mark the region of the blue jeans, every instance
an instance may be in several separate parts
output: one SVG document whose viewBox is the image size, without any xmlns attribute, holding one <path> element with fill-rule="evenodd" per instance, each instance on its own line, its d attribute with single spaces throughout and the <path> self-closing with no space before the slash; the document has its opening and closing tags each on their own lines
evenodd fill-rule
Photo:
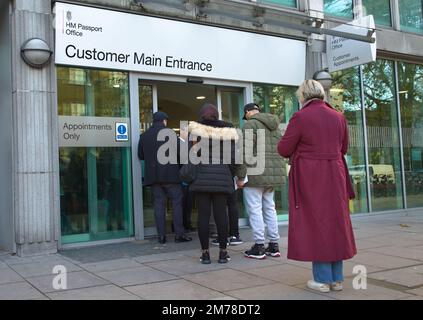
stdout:
<svg viewBox="0 0 423 320">
<path fill-rule="evenodd" d="M 335 262 L 329 263 L 323 262 L 313 262 L 312 265 L 314 281 L 321 283 L 329 284 L 335 282 L 341 282 L 344 280 L 343 273 L 343 260 Z"/>
</svg>

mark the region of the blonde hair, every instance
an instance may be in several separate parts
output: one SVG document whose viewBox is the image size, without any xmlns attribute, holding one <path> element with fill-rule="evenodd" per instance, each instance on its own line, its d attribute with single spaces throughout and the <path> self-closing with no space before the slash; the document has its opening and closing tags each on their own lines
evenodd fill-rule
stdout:
<svg viewBox="0 0 423 320">
<path fill-rule="evenodd" d="M 304 103 L 312 99 L 316 98 L 324 100 L 325 96 L 325 92 L 323 86 L 317 81 L 310 79 L 309 80 L 305 80 L 300 86 L 297 91 L 296 94 L 298 98 L 301 103 Z"/>
</svg>

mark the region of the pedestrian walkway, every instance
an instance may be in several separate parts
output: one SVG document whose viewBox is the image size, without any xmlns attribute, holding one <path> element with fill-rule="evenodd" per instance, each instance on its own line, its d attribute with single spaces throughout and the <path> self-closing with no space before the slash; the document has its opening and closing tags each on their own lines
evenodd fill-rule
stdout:
<svg viewBox="0 0 423 320">
<path fill-rule="evenodd" d="M 280 226 L 282 258 L 268 258 L 260 261 L 245 258 L 242 252 L 252 245 L 249 229 L 241 229 L 241 237 L 248 241 L 242 245 L 229 247 L 229 253 L 232 259 L 228 264 L 217 264 L 218 248 L 211 247 L 212 265 L 203 265 L 199 262 L 200 246 L 197 236 L 191 243 L 169 243 L 161 245 L 152 240 L 65 250 L 58 254 L 26 258 L 20 258 L 0 251 L 0 299 L 153 299 L 157 300 L 204 299 L 250 299 L 254 300 L 271 299 L 305 299 L 310 300 L 345 299 L 423 299 L 423 210 L 409 213 L 382 214 L 370 216 L 354 217 L 353 222 L 359 252 L 357 256 L 345 263 L 345 271 L 346 279 L 343 292 L 322 294 L 314 292 L 306 288 L 306 283 L 311 277 L 311 264 L 286 260 L 287 226 Z M 366 267 L 368 275 L 367 290 L 354 290 L 352 284 L 355 275 L 351 272 L 356 265 L 362 265 Z M 52 285 L 55 275 L 51 272 L 56 265 L 63 265 L 67 271 L 67 290 L 55 290 Z"/>
</svg>

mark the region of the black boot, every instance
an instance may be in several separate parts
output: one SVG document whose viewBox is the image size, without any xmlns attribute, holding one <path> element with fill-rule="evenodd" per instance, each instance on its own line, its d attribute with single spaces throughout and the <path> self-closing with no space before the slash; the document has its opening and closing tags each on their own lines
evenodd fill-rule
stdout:
<svg viewBox="0 0 423 320">
<path fill-rule="evenodd" d="M 202 253 L 202 255 L 200 259 L 201 263 L 204 264 L 211 264 L 211 262 L 209 252 L 208 250 L 204 250 Z"/>
<path fill-rule="evenodd" d="M 225 249 L 221 249 L 219 253 L 219 258 L 218 263 L 226 263 L 231 260 L 230 259 L 230 258 L 226 250 Z"/>
</svg>

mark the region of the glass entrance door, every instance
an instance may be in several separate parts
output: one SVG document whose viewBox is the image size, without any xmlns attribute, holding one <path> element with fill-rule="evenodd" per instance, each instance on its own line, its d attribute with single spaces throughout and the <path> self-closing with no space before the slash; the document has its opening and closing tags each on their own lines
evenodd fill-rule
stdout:
<svg viewBox="0 0 423 320">
<path fill-rule="evenodd" d="M 240 125 L 240 114 L 244 102 L 245 88 L 241 87 L 223 86 L 217 83 L 189 83 L 176 79 L 172 79 L 172 81 L 165 81 L 158 79 L 146 79 L 141 76 L 135 76 L 131 78 L 132 86 L 132 91 L 136 90 L 136 94 L 133 98 L 133 102 L 138 106 L 138 110 L 133 109 L 133 112 L 137 112 L 139 119 L 137 124 L 132 123 L 138 127 L 138 134 L 141 134 L 152 125 L 152 114 L 157 111 L 162 111 L 167 113 L 169 117 L 168 123 L 168 127 L 174 130 L 178 135 L 180 130 L 180 121 L 194 121 L 198 120 L 198 112 L 201 106 L 205 102 L 210 102 L 214 104 L 218 107 L 221 119 L 232 122 L 236 126 Z M 139 186 L 133 189 L 138 191 L 142 195 L 138 204 L 140 214 L 139 218 L 142 228 L 139 232 L 139 238 L 151 236 L 156 234 L 154 215 L 153 199 L 151 189 L 147 186 L 142 186 L 139 182 Z M 142 182 L 144 166 L 138 159 L 134 159 L 134 181 Z M 166 217 L 168 234 L 173 232 L 171 206 L 168 202 L 168 209 Z M 197 223 L 197 211 L 194 197 L 192 204 L 191 221 L 191 226 L 196 227 Z M 136 177 L 137 173 L 135 166 L 140 166 L 139 177 Z M 137 204 L 135 201 L 135 206 L 137 209 Z"/>
<path fill-rule="evenodd" d="M 108 126 L 110 131 L 114 129 L 115 123 L 130 118 L 129 108 L 128 73 L 101 70 L 57 67 L 58 89 L 58 107 L 59 121 L 73 133 L 63 133 L 64 128 L 60 128 L 61 135 L 59 153 L 60 176 L 61 240 L 62 244 L 100 240 L 107 240 L 133 236 L 132 177 L 131 150 L 129 146 L 116 144 L 112 134 L 112 139 L 96 136 L 94 132 Z M 81 135 L 88 139 L 84 143 L 78 141 Z"/>
</svg>

